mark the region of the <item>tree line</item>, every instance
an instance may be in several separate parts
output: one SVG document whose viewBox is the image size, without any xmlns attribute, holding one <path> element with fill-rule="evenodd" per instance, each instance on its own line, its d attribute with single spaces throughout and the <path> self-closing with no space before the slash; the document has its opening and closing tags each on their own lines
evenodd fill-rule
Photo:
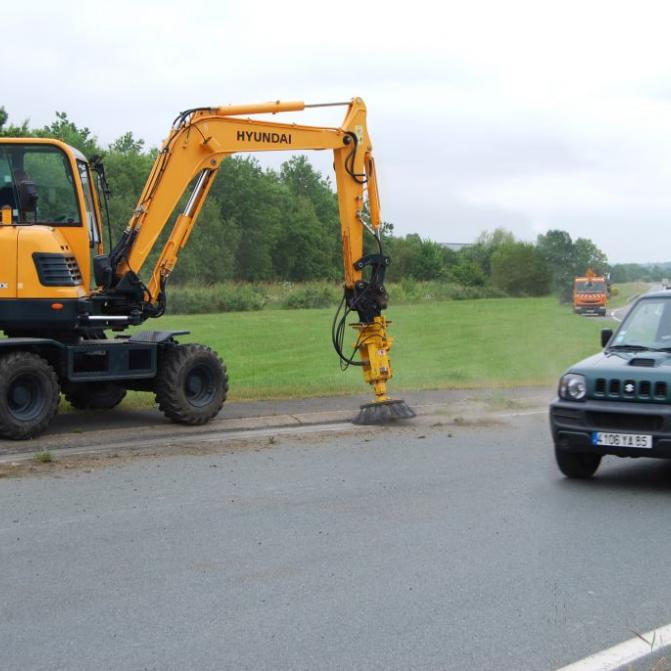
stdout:
<svg viewBox="0 0 671 671">
<path fill-rule="evenodd" d="M 629 282 L 633 281 L 656 282 L 671 278 L 671 263 L 655 264 L 642 264 L 629 263 L 625 264 L 616 264 L 611 267 L 611 278 L 613 282 Z"/>
<path fill-rule="evenodd" d="M 326 280 L 336 282 L 342 277 L 342 258 L 337 200 L 331 181 L 313 168 L 305 156 L 298 155 L 283 163 L 279 170 L 264 168 L 252 157 L 231 157 L 223 162 L 195 228 L 172 277 L 171 283 L 209 284 L 230 281 L 257 282 Z M 591 241 L 582 237 L 573 241 L 566 231 L 552 230 L 538 237 L 534 244 L 517 240 L 512 233 L 501 228 L 481 234 L 474 243 L 457 251 L 416 234 L 395 236 L 393 224 L 386 222 L 383 226 L 384 252 L 393 259 L 387 274 L 388 281 L 429 280 L 453 283 L 466 287 L 490 287 L 511 296 L 540 296 L 554 291 L 564 300 L 569 300 L 573 277 L 590 268 L 599 273 L 608 271 L 607 256 Z M 65 113 L 57 112 L 55 122 L 33 129 L 27 121 L 12 125 L 4 108 L 0 106 L 0 136 L 55 137 L 79 149 L 86 156 L 103 155 L 111 191 L 109 210 L 113 240 L 117 239 L 125 228 L 157 153 L 129 131 L 104 148 L 88 127 L 77 126 Z"/>
</svg>

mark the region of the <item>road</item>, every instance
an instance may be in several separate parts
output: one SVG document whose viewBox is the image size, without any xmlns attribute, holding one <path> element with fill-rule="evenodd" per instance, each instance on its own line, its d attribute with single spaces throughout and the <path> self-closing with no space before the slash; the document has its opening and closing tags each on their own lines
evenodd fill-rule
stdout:
<svg viewBox="0 0 671 671">
<path fill-rule="evenodd" d="M 671 541 L 666 533 L 671 486 L 671 463 L 606 460 L 597 478 L 589 482 L 566 481 L 555 470 L 545 414 L 520 414 L 504 420 L 452 424 L 423 417 L 413 426 L 297 436 L 284 435 L 167 456 L 124 457 L 52 470 L 50 474 L 0 479 L 0 646 L 3 670 L 119 670 L 442 669 L 550 670 L 671 621 Z"/>
</svg>

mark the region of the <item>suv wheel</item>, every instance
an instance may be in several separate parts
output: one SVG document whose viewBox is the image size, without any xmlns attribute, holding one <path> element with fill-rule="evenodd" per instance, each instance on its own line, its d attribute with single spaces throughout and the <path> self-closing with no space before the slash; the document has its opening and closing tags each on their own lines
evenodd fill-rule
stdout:
<svg viewBox="0 0 671 671">
<path fill-rule="evenodd" d="M 571 478 L 586 479 L 591 477 L 599 467 L 602 457 L 601 455 L 597 455 L 582 453 L 573 453 L 555 446 L 555 456 L 557 464 L 560 470 L 566 477 Z"/>
</svg>

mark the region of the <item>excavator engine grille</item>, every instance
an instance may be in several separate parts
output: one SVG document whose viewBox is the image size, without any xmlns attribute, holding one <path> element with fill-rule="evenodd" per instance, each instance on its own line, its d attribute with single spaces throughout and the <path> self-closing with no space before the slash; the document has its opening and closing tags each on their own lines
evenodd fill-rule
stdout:
<svg viewBox="0 0 671 671">
<path fill-rule="evenodd" d="M 78 286 L 82 284 L 82 276 L 75 257 L 70 254 L 46 253 L 34 253 L 33 258 L 40 282 L 44 286 Z"/>
</svg>

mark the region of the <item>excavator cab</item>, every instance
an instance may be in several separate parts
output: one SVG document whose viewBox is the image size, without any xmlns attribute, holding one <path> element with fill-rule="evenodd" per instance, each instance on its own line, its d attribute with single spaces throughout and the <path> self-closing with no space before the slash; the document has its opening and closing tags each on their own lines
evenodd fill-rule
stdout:
<svg viewBox="0 0 671 671">
<path fill-rule="evenodd" d="M 91 292 L 91 257 L 101 251 L 101 221 L 95 185 L 88 162 L 79 151 L 60 141 L 40 138 L 0 139 L 0 259 L 0 329 L 10 333 L 38 328 L 71 328 L 75 312 L 74 303 Z M 52 309 L 55 300 L 61 308 Z"/>
</svg>

